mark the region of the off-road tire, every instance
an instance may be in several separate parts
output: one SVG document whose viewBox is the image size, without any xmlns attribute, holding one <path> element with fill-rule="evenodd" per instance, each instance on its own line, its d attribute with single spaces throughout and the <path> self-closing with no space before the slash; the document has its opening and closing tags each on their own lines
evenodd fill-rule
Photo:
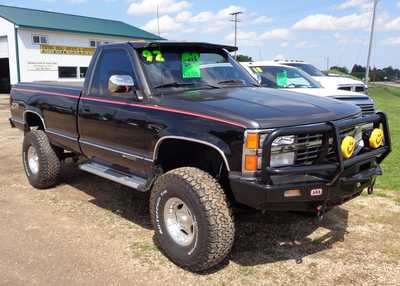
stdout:
<svg viewBox="0 0 400 286">
<path fill-rule="evenodd" d="M 60 160 L 55 151 L 50 144 L 47 136 L 44 131 L 38 130 L 31 130 L 30 132 L 26 133 L 24 137 L 23 144 L 22 156 L 24 168 L 29 182 L 32 186 L 38 189 L 43 189 L 50 188 L 56 185 L 60 176 L 61 166 Z M 38 172 L 35 174 L 33 174 L 28 166 L 27 153 L 30 146 L 35 148 L 38 156 L 39 166 Z"/>
<path fill-rule="evenodd" d="M 158 178 L 153 187 L 150 198 L 150 213 L 155 232 L 155 241 L 158 246 L 165 255 L 176 264 L 193 272 L 200 272 L 209 269 L 223 261 L 226 256 L 230 253 L 233 243 L 235 230 L 232 212 L 224 192 L 218 182 L 209 174 L 199 169 L 190 167 L 185 167 L 170 171 Z M 164 211 L 165 203 L 170 198 L 178 198 L 186 204 L 195 218 L 198 228 L 197 236 L 191 245 L 184 247 L 176 243 L 170 236 L 166 228 L 164 220 Z"/>
</svg>

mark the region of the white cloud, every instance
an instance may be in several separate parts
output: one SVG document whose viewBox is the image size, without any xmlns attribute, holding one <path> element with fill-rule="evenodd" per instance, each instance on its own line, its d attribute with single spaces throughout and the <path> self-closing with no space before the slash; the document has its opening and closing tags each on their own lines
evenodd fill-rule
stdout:
<svg viewBox="0 0 400 286">
<path fill-rule="evenodd" d="M 237 34 L 238 45 L 241 46 L 261 46 L 262 44 L 262 42 L 260 41 L 256 32 L 251 32 L 239 31 Z M 225 40 L 229 43 L 233 44 L 234 40 L 234 33 L 231 33 L 225 37 Z"/>
<path fill-rule="evenodd" d="M 228 19 L 232 17 L 231 13 L 238 12 L 240 11 L 243 12 L 245 11 L 245 8 L 239 6 L 233 5 L 232 5 L 228 7 L 219 11 L 217 14 L 217 17 L 224 19 Z"/>
<path fill-rule="evenodd" d="M 175 21 L 176 20 L 168 15 L 164 15 L 159 18 L 159 22 L 160 30 L 161 34 L 164 35 L 170 32 L 174 32 L 177 31 L 182 30 L 182 24 Z M 158 31 L 158 25 L 157 18 L 154 18 L 149 21 L 142 27 L 141 28 L 145 30 L 150 32 L 157 33 Z"/>
<path fill-rule="evenodd" d="M 190 18 L 190 21 L 194 23 L 201 23 L 210 21 L 214 16 L 214 14 L 210 11 L 204 11 Z"/>
<path fill-rule="evenodd" d="M 400 32 L 400 17 L 399 17 L 397 18 L 396 18 L 392 20 L 385 24 L 384 28 L 387 30 L 399 30 Z"/>
<path fill-rule="evenodd" d="M 400 46 L 400 37 L 392 37 L 385 39 L 383 42 L 384 46 L 385 45 Z"/>
<path fill-rule="evenodd" d="M 286 59 L 286 56 L 283 54 L 277 54 L 274 58 L 274 60 L 282 60 Z"/>
<path fill-rule="evenodd" d="M 331 15 L 323 14 L 316 14 L 307 16 L 293 25 L 293 28 L 297 29 L 306 30 L 346 30 L 367 28 L 369 26 L 370 18 L 369 13 L 365 13 L 359 14 L 355 13 L 349 15 L 336 17 Z"/>
<path fill-rule="evenodd" d="M 364 0 L 347 0 L 345 1 L 335 7 L 339 10 L 343 10 L 346 9 L 361 6 L 363 5 L 368 1 Z"/>
<path fill-rule="evenodd" d="M 400 9 L 400 0 L 397 4 L 397 5 Z"/>
<path fill-rule="evenodd" d="M 282 42 L 280 45 L 280 47 L 285 48 L 288 46 L 288 42 Z"/>
<path fill-rule="evenodd" d="M 337 43 L 341 45 L 364 45 L 366 46 L 368 42 L 368 38 L 366 37 L 354 37 L 354 35 L 347 35 L 340 33 L 337 32 L 333 35 Z"/>
<path fill-rule="evenodd" d="M 268 31 L 260 35 L 260 39 L 265 40 L 273 40 L 277 39 L 286 40 L 289 38 L 290 38 L 291 34 L 289 29 L 280 28 L 278 29 L 274 29 L 270 31 Z"/>
<path fill-rule="evenodd" d="M 314 43 L 306 41 L 302 41 L 298 43 L 295 46 L 295 48 L 306 49 L 319 47 L 319 44 Z"/>
<path fill-rule="evenodd" d="M 266 16 L 260 16 L 256 18 L 251 22 L 254 24 L 267 24 L 272 22 L 274 20 L 270 17 Z"/>
<path fill-rule="evenodd" d="M 173 13 L 181 11 L 189 7 L 190 3 L 186 1 L 166 0 L 143 0 L 139 1 L 135 1 L 129 5 L 127 13 L 131 15 L 135 15 L 156 14 L 157 8 L 158 4 L 159 14 Z"/>
<path fill-rule="evenodd" d="M 176 21 L 179 22 L 184 22 L 188 21 L 192 17 L 192 13 L 188 11 L 183 11 L 179 13 L 178 13 L 175 18 Z"/>
</svg>

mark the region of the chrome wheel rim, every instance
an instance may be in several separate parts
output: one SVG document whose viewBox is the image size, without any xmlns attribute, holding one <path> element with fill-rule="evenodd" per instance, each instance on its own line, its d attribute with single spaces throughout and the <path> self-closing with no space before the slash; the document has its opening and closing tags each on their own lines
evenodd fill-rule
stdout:
<svg viewBox="0 0 400 286">
<path fill-rule="evenodd" d="M 181 199 L 173 197 L 175 198 L 169 198 L 166 203 L 164 209 L 164 219 L 166 228 L 170 236 L 178 245 L 183 246 L 189 246 L 193 242 L 197 235 L 197 225 L 196 220 L 192 213 L 185 203 Z"/>
<path fill-rule="evenodd" d="M 39 160 L 38 155 L 36 149 L 32 146 L 30 146 L 27 153 L 27 158 L 29 170 L 31 173 L 32 174 L 37 174 L 39 171 Z"/>
</svg>

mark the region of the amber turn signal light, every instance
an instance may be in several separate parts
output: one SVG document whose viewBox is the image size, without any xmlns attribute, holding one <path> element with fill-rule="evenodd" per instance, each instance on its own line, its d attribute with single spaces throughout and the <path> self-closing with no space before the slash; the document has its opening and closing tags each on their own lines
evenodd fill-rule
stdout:
<svg viewBox="0 0 400 286">
<path fill-rule="evenodd" d="M 246 148 L 249 149 L 257 149 L 259 148 L 259 144 L 260 138 L 258 133 L 249 133 L 247 134 L 246 143 Z"/>
<path fill-rule="evenodd" d="M 245 170 L 248 171 L 253 172 L 257 171 L 257 163 L 258 159 L 256 155 L 245 155 Z"/>
</svg>

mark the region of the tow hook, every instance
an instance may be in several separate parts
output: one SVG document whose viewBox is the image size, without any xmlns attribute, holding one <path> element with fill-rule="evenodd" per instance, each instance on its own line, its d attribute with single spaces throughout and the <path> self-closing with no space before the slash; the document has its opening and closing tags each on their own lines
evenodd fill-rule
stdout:
<svg viewBox="0 0 400 286">
<path fill-rule="evenodd" d="M 372 184 L 368 187 L 367 192 L 369 195 L 372 195 L 374 191 L 374 184 Z"/>
<path fill-rule="evenodd" d="M 324 206 L 322 205 L 320 205 L 316 207 L 316 213 L 318 221 L 322 221 L 324 217 Z"/>
<path fill-rule="evenodd" d="M 374 190 L 375 181 L 374 179 L 372 183 L 371 181 L 371 183 L 367 189 L 367 193 L 370 195 L 373 194 Z"/>
</svg>

